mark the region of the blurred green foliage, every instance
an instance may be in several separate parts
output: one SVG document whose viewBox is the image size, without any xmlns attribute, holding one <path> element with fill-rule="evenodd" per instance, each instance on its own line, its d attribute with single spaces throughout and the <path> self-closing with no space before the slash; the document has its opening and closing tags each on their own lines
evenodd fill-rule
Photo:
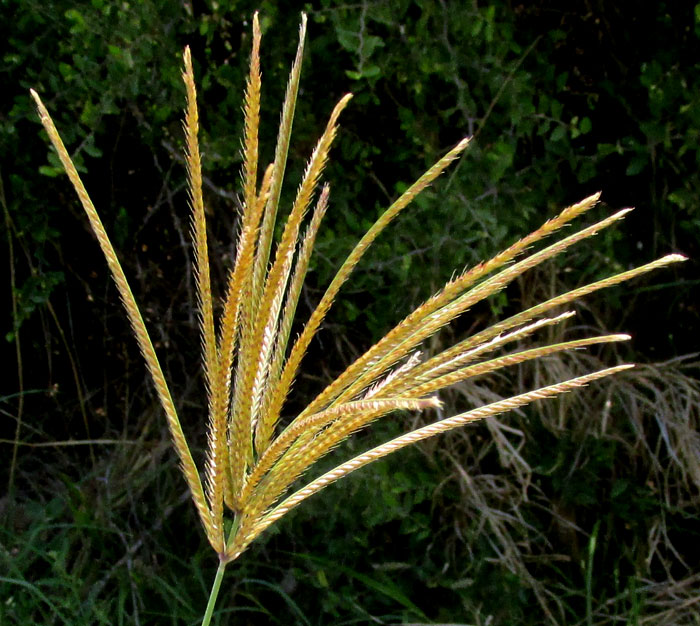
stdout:
<svg viewBox="0 0 700 626">
<path fill-rule="evenodd" d="M 250 15 L 259 8 L 263 32 L 263 161 L 272 159 L 279 111 L 302 8 L 309 13 L 309 33 L 285 196 L 289 200 L 332 105 L 349 89 L 356 95 L 344 116 L 328 171 L 332 199 L 299 313 L 303 320 L 345 254 L 384 208 L 431 163 L 466 134 L 475 138 L 465 157 L 384 234 L 362 262 L 309 359 L 312 368 L 296 390 L 304 397 L 462 267 L 487 258 L 552 215 L 556 209 L 601 189 L 610 207 L 637 206 L 624 225 L 568 258 L 567 267 L 551 268 L 571 286 L 671 251 L 700 256 L 700 4 L 664 1 L 641 7 L 636 3 L 474 2 L 406 0 L 288 3 L 239 1 L 0 0 L 2 95 L 0 117 L 0 186 L 6 229 L 1 252 L 12 264 L 14 309 L 4 308 L 0 357 L 24 375 L 19 409 L 16 378 L 2 378 L 3 441 L 12 440 L 18 414 L 24 411 L 22 442 L 86 439 L 80 407 L 91 416 L 91 436 L 137 441 L 140 453 L 99 447 L 95 463 L 85 448 L 20 449 L 16 489 L 20 503 L 1 537 L 0 623 L 128 623 L 140 612 L 142 623 L 195 623 L 213 572 L 188 502 L 178 499 L 161 418 L 157 415 L 116 296 L 78 205 L 42 132 L 28 94 L 30 86 L 40 91 L 118 248 L 179 398 L 190 432 L 203 433 L 195 372 L 199 347 L 194 330 L 185 174 L 181 159 L 181 52 L 191 45 L 200 94 L 201 130 L 215 279 L 223 282 L 235 230 L 242 117 L 240 110 L 250 43 Z M 312 501 L 246 554 L 231 577 L 227 606 L 235 607 L 233 623 L 333 624 L 461 619 L 480 610 L 500 624 L 540 623 L 536 599 L 520 574 L 500 565 L 478 515 L 459 510 L 460 489 L 441 479 L 451 462 L 411 451 L 397 464 L 378 465 Z M 654 521 L 663 516 L 673 536 L 689 536 L 695 515 L 667 506 L 614 442 L 534 428 L 524 456 L 535 469 L 535 486 L 585 531 L 603 519 L 594 590 L 597 598 L 613 598 L 623 616 L 638 610 L 642 547 Z M 602 296 L 584 321 L 635 332 L 639 361 L 696 351 L 700 295 L 696 260 L 677 270 Z M 548 545 L 571 554 L 552 580 L 582 589 L 586 547 L 564 538 Z M 512 306 L 510 291 L 454 329 L 458 333 Z M 541 538 L 551 531 L 534 504 L 526 520 Z M 584 597 L 567 597 L 571 624 L 585 615 Z M 504 471 L 492 450 L 481 470 Z M 565 462 L 577 454 L 586 460 L 572 476 Z M 428 605 L 414 602 L 426 587 L 435 597 Z M 160 513 L 157 540 L 149 537 Z M 195 554 L 195 574 L 184 554 Z"/>
<path fill-rule="evenodd" d="M 428 164 L 465 134 L 476 137 L 464 160 L 387 235 L 358 273 L 355 286 L 378 306 L 339 309 L 339 323 L 361 320 L 375 337 L 388 325 L 397 302 L 404 311 L 457 269 L 479 260 L 548 217 L 554 208 L 601 188 L 610 205 L 633 201 L 639 209 L 628 238 L 608 234 L 585 262 L 590 271 L 647 259 L 671 248 L 693 254 L 700 231 L 697 130 L 700 108 L 698 59 L 680 51 L 697 48 L 697 11 L 666 3 L 629 17 L 621 6 L 587 14 L 537 3 L 513 7 L 495 2 L 483 7 L 447 2 L 401 2 L 330 3 L 308 4 L 312 34 L 296 128 L 294 181 L 333 101 L 348 88 L 357 95 L 346 117 L 329 178 L 333 186 L 333 206 L 320 245 L 323 259 L 316 263 L 321 285 L 350 245 L 384 207 Z M 229 211 L 238 180 L 241 93 L 249 42 L 247 22 L 254 4 L 142 2 L 29 3 L 5 1 L 6 50 L 3 59 L 9 109 L 0 128 L 6 195 L 10 214 L 39 272 L 54 271 L 66 237 L 64 205 L 76 207 L 60 180 L 57 160 L 39 136 L 27 90 L 31 85 L 44 95 L 75 158 L 97 188 L 98 206 L 125 244 L 138 234 L 146 214 L 163 197 L 155 183 L 177 155 L 182 94 L 179 75 L 180 53 L 185 42 L 193 47 L 203 105 L 203 130 L 212 212 Z M 297 20 L 295 11 L 263 2 L 265 95 L 263 139 L 269 156 Z M 165 192 L 178 193 L 183 172 L 176 171 Z M 18 297 L 31 301 L 21 282 Z M 224 228 L 221 239 L 227 245 L 231 230 Z M 48 294 L 56 283 L 46 281 Z"/>
</svg>

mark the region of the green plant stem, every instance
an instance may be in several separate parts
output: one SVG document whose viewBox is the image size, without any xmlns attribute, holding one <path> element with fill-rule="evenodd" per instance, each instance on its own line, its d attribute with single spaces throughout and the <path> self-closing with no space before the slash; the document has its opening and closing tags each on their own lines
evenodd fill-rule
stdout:
<svg viewBox="0 0 700 626">
<path fill-rule="evenodd" d="M 593 562 L 600 525 L 600 519 L 595 524 L 589 541 L 588 550 L 588 555 L 585 575 L 586 597 L 586 624 L 589 626 L 593 626 L 593 613 L 592 609 L 593 601 L 592 593 L 593 577 Z"/>
<path fill-rule="evenodd" d="M 214 607 L 217 599 L 227 562 L 224 560 L 220 560 L 219 566 L 212 586 L 208 602 L 201 626 L 209 626 L 213 613 Z"/>
<path fill-rule="evenodd" d="M 2 176 L 0 174 L 0 201 L 4 215 L 7 235 L 10 275 L 10 283 L 12 299 L 13 341 L 15 345 L 18 383 L 19 387 L 16 423 L 7 490 L 10 506 L 13 502 L 15 473 L 17 464 L 18 449 L 20 444 L 20 435 L 22 428 L 24 397 L 24 381 L 23 376 L 22 353 L 20 341 L 17 295 L 13 238 L 14 227 L 5 196 Z"/>
</svg>

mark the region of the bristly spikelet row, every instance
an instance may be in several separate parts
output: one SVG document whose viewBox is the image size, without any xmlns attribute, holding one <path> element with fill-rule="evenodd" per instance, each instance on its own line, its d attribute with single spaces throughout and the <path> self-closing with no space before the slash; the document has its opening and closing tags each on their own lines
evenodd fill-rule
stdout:
<svg viewBox="0 0 700 626">
<path fill-rule="evenodd" d="M 281 412 L 307 350 L 341 288 L 370 245 L 393 220 L 463 152 L 470 140 L 463 139 L 402 194 L 364 235 L 341 266 L 295 341 L 289 346 L 292 324 L 318 230 L 329 205 L 330 187 L 320 183 L 338 127 L 338 118 L 352 96 L 348 94 L 338 102 L 309 160 L 273 254 L 273 236 L 287 161 L 304 49 L 306 17 L 302 17 L 298 47 L 286 91 L 274 160 L 260 176 L 258 137 L 261 89 L 260 52 L 261 33 L 257 13 L 253 20 L 253 42 L 244 105 L 245 126 L 242 154 L 242 210 L 235 258 L 229 274 L 217 335 L 213 311 L 198 134 L 198 114 L 193 65 L 189 49 L 185 49 L 183 77 L 188 95 L 185 116 L 186 157 L 192 215 L 192 231 L 208 416 L 208 446 L 203 487 L 152 344 L 113 248 L 73 164 L 37 94 L 32 91 L 43 124 L 77 192 L 105 256 L 165 412 L 178 457 L 208 539 L 220 557 L 220 571 L 269 526 L 309 496 L 360 467 L 418 441 L 480 419 L 577 388 L 632 366 L 622 365 L 554 384 L 429 424 L 355 457 L 284 497 L 310 467 L 349 436 L 395 410 L 426 410 L 441 405 L 436 395 L 447 386 L 506 367 L 562 351 L 630 339 L 622 334 L 597 336 L 496 355 L 495 351 L 573 316 L 570 311 L 550 317 L 541 316 L 580 297 L 685 258 L 676 254 L 556 296 L 499 322 L 421 362 L 419 348 L 426 339 L 479 302 L 505 288 L 520 275 L 622 219 L 628 208 L 525 256 L 525 252 L 596 205 L 599 192 L 570 207 L 499 254 L 455 277 L 349 366 L 282 428 Z M 233 518 L 230 532 L 225 536 L 226 507 Z"/>
</svg>

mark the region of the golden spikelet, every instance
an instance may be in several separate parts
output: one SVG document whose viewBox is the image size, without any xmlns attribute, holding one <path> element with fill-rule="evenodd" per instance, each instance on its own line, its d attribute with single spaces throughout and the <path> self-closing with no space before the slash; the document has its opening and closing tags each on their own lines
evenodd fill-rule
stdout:
<svg viewBox="0 0 700 626">
<path fill-rule="evenodd" d="M 254 273 L 254 287 L 251 305 L 256 306 L 259 301 L 271 248 L 273 231 L 287 160 L 296 103 L 298 93 L 305 42 L 307 21 L 307 16 L 303 13 L 299 30 L 299 43 L 287 86 L 278 135 L 273 166 L 269 198 L 267 202 L 259 240 Z"/>
<path fill-rule="evenodd" d="M 321 192 L 310 223 L 304 236 L 298 255 L 295 267 L 286 296 L 285 305 L 276 335 L 274 348 L 267 372 L 267 383 L 264 388 L 259 420 L 256 431 L 256 448 L 262 452 L 266 450 L 273 435 L 279 416 L 269 410 L 270 400 L 280 376 L 297 305 L 310 260 L 317 232 L 327 209 L 330 189 L 327 183 Z"/>
<path fill-rule="evenodd" d="M 246 415 L 250 414 L 251 427 L 261 421 L 257 442 L 265 448 L 269 440 L 270 424 L 258 419 L 263 384 L 266 380 L 280 312 L 292 265 L 292 258 L 297 242 L 301 224 L 326 162 L 331 145 L 336 134 L 338 117 L 351 98 L 349 94 L 341 99 L 334 109 L 325 131 L 318 143 L 308 164 L 277 249 L 274 261 L 266 277 L 260 306 L 254 331 L 250 338 L 258 356 L 241 380 L 241 387 L 235 392 L 243 398 L 239 409 Z"/>
<path fill-rule="evenodd" d="M 188 446 L 156 354 L 123 271 L 99 217 L 40 97 L 32 90 L 42 122 L 77 193 L 104 254 L 160 400 L 184 474 L 208 539 L 221 560 L 203 624 L 208 624 L 224 570 L 266 528 L 310 496 L 355 470 L 413 443 L 481 419 L 572 390 L 632 366 L 621 365 L 531 391 L 426 425 L 353 458 L 285 497 L 288 490 L 318 460 L 357 431 L 395 410 L 426 410 L 441 405 L 434 394 L 458 381 L 563 351 L 630 338 L 619 334 L 579 339 L 493 356 L 494 351 L 571 317 L 571 311 L 550 317 L 541 316 L 578 298 L 685 258 L 675 254 L 572 290 L 504 319 L 421 362 L 420 344 L 483 299 L 501 291 L 518 276 L 625 217 L 628 208 L 527 255 L 527 251 L 593 207 L 599 201 L 599 192 L 568 208 L 491 259 L 457 276 L 410 314 L 336 378 L 294 418 L 280 429 L 280 414 L 308 348 L 344 283 L 378 235 L 467 148 L 469 138 L 462 139 L 399 197 L 363 236 L 339 269 L 298 336 L 289 349 L 292 324 L 318 230 L 329 204 L 330 186 L 318 188 L 338 126 L 338 117 L 351 98 L 349 93 L 338 102 L 310 158 L 273 256 L 273 236 L 287 161 L 305 41 L 306 17 L 302 15 L 299 42 L 287 87 L 274 158 L 258 188 L 261 80 L 259 20 L 254 14 L 251 59 L 243 109 L 245 118 L 242 173 L 243 203 L 236 254 L 229 274 L 217 338 L 213 309 L 198 134 L 199 122 L 191 52 L 185 48 L 183 77 L 187 95 L 184 124 L 201 340 L 208 409 L 208 445 L 205 473 L 206 494 Z M 306 216 L 316 197 L 315 208 Z"/>
<path fill-rule="evenodd" d="M 226 466 L 226 420 L 223 394 L 217 392 L 220 386 L 219 363 L 215 332 L 204 203 L 202 189 L 202 176 L 198 137 L 199 125 L 195 81 L 190 50 L 187 46 L 183 56 L 184 64 L 183 79 L 186 89 L 187 103 L 184 127 L 186 142 L 186 159 L 192 214 L 192 233 L 195 255 L 195 277 L 198 297 L 204 372 L 207 390 L 209 417 L 208 442 L 208 455 L 206 467 L 206 485 L 211 517 L 211 543 L 219 555 L 224 552 L 223 509 L 223 498 L 225 482 L 224 470 Z"/>
<path fill-rule="evenodd" d="M 634 365 L 626 364 L 603 370 L 531 391 L 460 414 L 417 429 L 374 448 L 327 472 L 287 498 L 252 525 L 247 534 L 242 533 L 229 548 L 231 558 L 235 559 L 265 529 L 310 496 L 343 477 L 356 470 L 400 449 L 441 433 L 460 427 L 470 422 L 515 409 L 535 401 L 562 394 L 604 377 L 632 368 Z"/>
<path fill-rule="evenodd" d="M 115 252 L 93 204 L 49 114 L 37 93 L 32 89 L 31 94 L 37 106 L 41 121 L 54 147 L 88 217 L 92 229 L 99 243 L 119 293 L 133 332 L 152 378 L 161 404 L 163 408 L 178 457 L 208 539 L 212 543 L 214 534 L 211 516 L 204 494 L 200 477 L 192 457 L 177 414 L 171 395 L 156 354 L 137 305 Z"/>
<path fill-rule="evenodd" d="M 463 366 L 480 356 L 488 353 L 508 343 L 525 338 L 534 332 L 546 326 L 557 324 L 573 316 L 573 312 L 569 311 L 552 318 L 545 318 L 524 326 L 513 332 L 500 335 L 490 340 L 485 341 L 472 349 L 468 339 L 460 342 L 451 348 L 447 349 L 424 363 L 419 364 L 412 373 L 412 380 L 418 382 L 428 381 L 459 366 Z M 401 387 L 397 380 L 396 389 Z"/>
</svg>

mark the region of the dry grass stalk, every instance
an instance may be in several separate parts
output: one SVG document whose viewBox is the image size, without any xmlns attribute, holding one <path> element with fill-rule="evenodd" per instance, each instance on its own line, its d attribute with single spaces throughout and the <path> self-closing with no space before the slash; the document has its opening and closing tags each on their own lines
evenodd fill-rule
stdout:
<svg viewBox="0 0 700 626">
<path fill-rule="evenodd" d="M 287 159 L 305 39 L 306 18 L 302 16 L 299 43 L 286 92 L 274 161 L 258 187 L 258 135 L 261 83 L 259 58 L 260 30 L 257 15 L 253 19 L 253 46 L 244 106 L 245 124 L 241 231 L 217 334 L 213 312 L 198 134 L 198 112 L 190 49 L 185 49 L 183 77 L 188 97 L 184 124 L 204 373 L 208 400 L 208 448 L 204 488 L 187 443 L 149 335 L 106 232 L 49 115 L 36 92 L 32 91 L 42 122 L 76 190 L 103 251 L 167 417 L 173 441 L 208 540 L 221 559 L 204 624 L 208 623 L 225 565 L 239 556 L 256 536 L 306 498 L 354 470 L 410 444 L 488 416 L 500 414 L 539 399 L 561 394 L 632 366 L 607 368 L 483 406 L 416 430 L 352 459 L 279 501 L 310 466 L 353 433 L 394 410 L 438 407 L 436 392 L 459 381 L 529 359 L 584 346 L 628 339 L 627 335 L 610 335 L 557 344 L 466 365 L 500 346 L 567 318 L 568 314 L 532 322 L 543 313 L 586 294 L 683 259 L 672 254 L 653 263 L 562 294 L 499 323 L 419 364 L 416 349 L 429 337 L 478 302 L 502 290 L 518 276 L 623 218 L 626 209 L 511 264 L 522 253 L 598 203 L 598 193 L 572 206 L 490 260 L 458 276 L 406 318 L 351 365 L 279 433 L 280 413 L 307 349 L 345 281 L 373 241 L 405 207 L 458 157 L 470 142 L 465 138 L 418 179 L 372 226 L 344 262 L 289 351 L 290 329 L 315 238 L 329 201 L 329 187 L 322 188 L 306 232 L 300 237 L 305 217 L 318 188 L 337 129 L 338 117 L 350 100 L 350 93 L 339 101 L 310 159 L 274 253 L 271 257 L 273 233 Z M 226 505 L 234 518 L 229 535 L 224 535 Z"/>
</svg>

